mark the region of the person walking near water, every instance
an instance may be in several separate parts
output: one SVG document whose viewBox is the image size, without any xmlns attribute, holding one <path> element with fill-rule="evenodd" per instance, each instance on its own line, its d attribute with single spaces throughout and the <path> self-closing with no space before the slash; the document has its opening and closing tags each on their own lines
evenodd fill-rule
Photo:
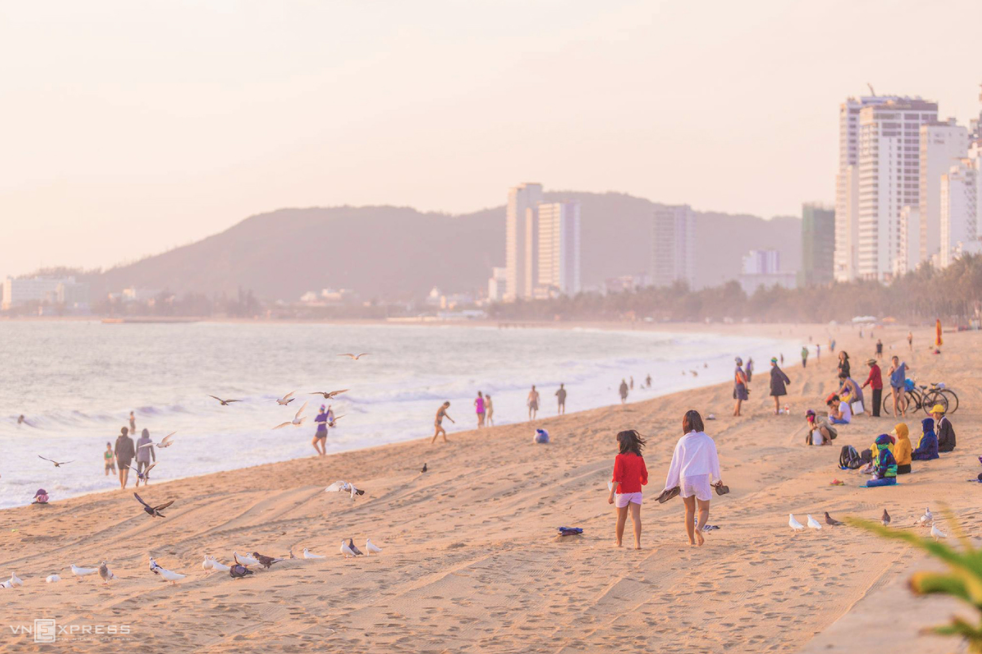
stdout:
<svg viewBox="0 0 982 654">
<path fill-rule="evenodd" d="M 770 383 L 770 395 L 774 398 L 775 404 L 775 415 L 780 415 L 780 398 L 787 395 L 786 384 L 790 384 L 790 380 L 779 366 L 776 358 L 771 358 Z"/>
<path fill-rule="evenodd" d="M 753 364 L 753 360 L 751 356 L 747 361 L 745 369 L 746 379 L 748 384 L 752 382 L 753 370 L 754 365 Z"/>
<path fill-rule="evenodd" d="M 738 357 L 735 359 L 736 367 L 734 374 L 734 386 L 733 397 L 736 402 L 733 415 L 739 418 L 742 401 L 747 400 L 749 396 L 747 386 L 747 381 L 746 376 L 742 367 L 743 363 L 742 358 Z"/>
<path fill-rule="evenodd" d="M 129 435 L 135 436 L 136 432 L 135 417 L 134 411 L 130 411 L 129 416 Z"/>
<path fill-rule="evenodd" d="M 314 419 L 316 427 L 315 435 L 312 440 L 312 444 L 319 457 L 326 455 L 326 442 L 328 434 L 328 424 L 331 420 L 331 417 L 327 411 L 325 405 L 321 405 L 318 414 Z"/>
<path fill-rule="evenodd" d="M 623 378 L 619 388 L 619 393 L 621 400 L 622 405 L 626 403 L 629 391 L 626 381 Z"/>
<path fill-rule="evenodd" d="M 490 395 L 485 395 L 485 409 L 486 415 L 485 419 L 488 426 L 493 426 L 493 408 L 492 399 Z"/>
<path fill-rule="evenodd" d="M 480 429 L 485 425 L 486 410 L 485 399 L 481 391 L 477 391 L 477 397 L 474 401 L 474 404 L 477 417 L 477 428 Z"/>
<path fill-rule="evenodd" d="M 128 435 L 128 431 L 127 427 L 122 427 L 120 435 L 117 437 L 114 448 L 114 452 L 117 463 L 121 488 L 124 490 L 128 482 L 128 477 L 129 467 L 133 460 L 135 455 L 135 450 L 133 441 Z"/>
<path fill-rule="evenodd" d="M 561 383 L 560 387 L 555 394 L 557 398 L 558 408 L 558 414 L 561 415 L 565 414 L 565 404 L 567 393 L 564 387 L 564 383 Z"/>
<path fill-rule="evenodd" d="M 529 415 L 529 421 L 535 420 L 539 406 L 540 395 L 533 384 L 531 390 L 527 398 L 527 403 Z"/>
<path fill-rule="evenodd" d="M 717 487 L 719 493 L 724 493 L 717 450 L 713 439 L 705 433 L 702 418 L 696 410 L 689 410 L 685 415 L 682 422 L 683 436 L 676 444 L 665 485 L 665 491 L 678 487 L 685 506 L 685 527 L 690 545 L 704 545 L 703 529 L 708 520 L 713 487 Z M 698 508 L 698 525 L 694 518 Z"/>
<path fill-rule="evenodd" d="M 136 444 L 136 452 L 135 457 L 137 464 L 138 477 L 135 485 L 139 488 L 140 482 L 140 477 L 149 467 L 151 462 L 155 462 L 155 453 L 152 440 L 148 429 L 144 428 Z"/>
<path fill-rule="evenodd" d="M 645 441 L 636 430 L 627 430 L 618 433 L 616 437 L 619 452 L 615 459 L 608 500 L 608 504 L 614 504 L 617 510 L 617 519 L 615 531 L 617 548 L 621 546 L 628 513 L 630 512 L 634 529 L 635 550 L 641 550 L 640 540 L 642 528 L 640 514 L 642 499 L 642 486 L 647 485 L 648 475 L 642 453 Z"/>
<path fill-rule="evenodd" d="M 106 450 L 103 454 L 104 458 L 105 476 L 109 476 L 111 473 L 116 475 L 115 455 L 113 451 L 113 446 L 111 442 L 107 442 L 106 446 Z"/>
<path fill-rule="evenodd" d="M 803 346 L 801 352 L 801 357 L 803 369 L 807 367 L 808 351 L 807 346 Z"/>
<path fill-rule="evenodd" d="M 630 390 L 633 390 L 634 388 L 634 380 L 632 375 L 630 378 L 630 385 L 629 383 Z"/>
<path fill-rule="evenodd" d="M 442 434 L 444 443 L 448 442 L 446 435 L 446 432 L 442 425 L 442 420 L 445 418 L 455 424 L 455 421 L 448 415 L 447 410 L 450 405 L 450 401 L 445 401 L 437 411 L 435 419 L 435 432 L 431 442 L 433 445 L 436 441 L 438 436 Z"/>
</svg>

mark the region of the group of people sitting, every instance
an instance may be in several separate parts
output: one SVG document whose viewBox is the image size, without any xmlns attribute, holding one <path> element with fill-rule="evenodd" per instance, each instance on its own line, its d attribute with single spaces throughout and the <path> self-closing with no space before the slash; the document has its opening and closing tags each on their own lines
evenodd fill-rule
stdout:
<svg viewBox="0 0 982 654">
<path fill-rule="evenodd" d="M 939 404 L 932 408 L 930 417 L 922 420 L 922 434 L 915 449 L 911 444 L 907 423 L 899 423 L 890 434 L 882 434 L 877 437 L 868 454 L 864 452 L 861 458 L 865 460 L 869 456 L 869 462 L 862 471 L 873 476 L 866 483 L 867 487 L 896 485 L 897 475 L 910 473 L 913 460 L 923 461 L 937 459 L 940 453 L 952 452 L 956 445 L 956 438 L 954 429 L 950 419 L 945 416 L 945 408 Z"/>
</svg>

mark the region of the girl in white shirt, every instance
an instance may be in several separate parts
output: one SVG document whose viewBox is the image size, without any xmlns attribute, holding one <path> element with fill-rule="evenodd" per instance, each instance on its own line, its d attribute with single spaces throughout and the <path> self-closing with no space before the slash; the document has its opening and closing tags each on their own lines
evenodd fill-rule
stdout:
<svg viewBox="0 0 982 654">
<path fill-rule="evenodd" d="M 704 433 L 704 426 L 700 414 L 694 410 L 688 410 L 683 419 L 683 437 L 677 442 L 664 488 L 671 489 L 678 486 L 685 505 L 685 525 L 690 544 L 702 546 L 704 542 L 703 529 L 708 519 L 713 486 L 722 485 L 719 462 L 716 447 L 713 439 Z M 698 506 L 699 515 L 698 526 L 694 525 L 695 510 Z"/>
</svg>

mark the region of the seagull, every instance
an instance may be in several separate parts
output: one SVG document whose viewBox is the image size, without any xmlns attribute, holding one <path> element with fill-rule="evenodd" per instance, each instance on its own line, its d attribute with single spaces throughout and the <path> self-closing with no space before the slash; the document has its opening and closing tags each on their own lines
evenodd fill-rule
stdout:
<svg viewBox="0 0 982 654">
<path fill-rule="evenodd" d="M 353 501 L 356 495 L 364 495 L 365 491 L 354 487 L 354 485 L 341 480 L 335 482 L 326 488 L 324 492 L 349 492 L 352 500 Z"/>
<path fill-rule="evenodd" d="M 13 586 L 10 581 L 5 581 L 1 583 L 0 584 L 0 588 L 8 589 L 13 588 Z"/>
<path fill-rule="evenodd" d="M 209 556 L 206 555 L 202 563 L 202 568 L 205 570 L 213 570 L 213 563 Z"/>
<path fill-rule="evenodd" d="M 296 391 L 293 391 L 276 400 L 278 405 L 284 406 L 297 399 L 292 397 Z"/>
<path fill-rule="evenodd" d="M 379 547 L 372 543 L 370 539 L 366 539 L 366 544 L 365 546 L 369 556 L 372 553 L 380 553 L 383 551 Z"/>
<path fill-rule="evenodd" d="M 137 474 L 137 487 L 141 481 L 144 482 L 144 485 L 148 485 L 149 481 L 149 474 L 152 468 L 155 467 L 156 463 L 151 463 L 145 470 L 141 472 L 136 468 L 132 466 L 127 466 Z"/>
<path fill-rule="evenodd" d="M 307 548 L 303 548 L 303 558 L 308 559 L 321 559 L 325 558 L 324 556 L 315 554 L 310 552 Z"/>
<path fill-rule="evenodd" d="M 792 528 L 794 532 L 803 531 L 805 527 L 794 518 L 793 514 L 789 514 L 789 520 L 788 525 Z"/>
<path fill-rule="evenodd" d="M 46 579 L 46 583 L 55 583 L 60 581 L 61 577 L 56 574 L 52 574 L 54 575 L 49 575 Z"/>
<path fill-rule="evenodd" d="M 816 520 L 809 514 L 807 517 L 807 523 L 808 527 L 817 530 L 821 530 L 822 528 L 821 524 Z"/>
<path fill-rule="evenodd" d="M 262 567 L 269 569 L 274 563 L 282 561 L 283 559 L 276 558 L 262 555 L 257 552 L 253 552 L 252 556 L 257 560 Z"/>
<path fill-rule="evenodd" d="M 204 569 L 208 569 L 213 570 L 219 572 L 226 572 L 230 570 L 229 566 L 224 565 L 219 562 L 213 557 L 206 555 L 202 566 Z"/>
<path fill-rule="evenodd" d="M 883 526 L 887 526 L 891 523 L 891 518 L 886 509 L 884 509 L 881 519 Z"/>
<path fill-rule="evenodd" d="M 166 436 L 158 443 L 149 443 L 141 445 L 139 449 L 141 449 L 153 446 L 163 449 L 168 447 L 173 444 L 171 439 L 177 432 L 173 432 Z"/>
<path fill-rule="evenodd" d="M 254 574 L 253 571 L 249 570 L 246 566 L 240 563 L 236 557 L 235 559 L 235 563 L 229 570 L 230 576 L 233 578 L 242 578 L 248 575 Z"/>
<path fill-rule="evenodd" d="M 424 461 L 424 464 L 421 470 L 420 469 L 420 473 L 426 473 L 427 471 L 427 465 Z"/>
<path fill-rule="evenodd" d="M 340 415 L 335 417 L 330 421 L 329 425 L 332 429 L 336 426 L 336 422 L 342 418 L 346 416 L 346 414 L 342 414 Z"/>
<path fill-rule="evenodd" d="M 348 357 L 356 361 L 360 359 L 360 358 L 369 354 L 370 353 L 361 353 L 356 355 L 351 353 L 347 353 L 345 354 L 340 354 L 337 356 L 342 357 Z"/>
<path fill-rule="evenodd" d="M 354 545 L 353 539 L 349 538 L 348 543 L 348 548 L 357 556 L 364 554 Z"/>
<path fill-rule="evenodd" d="M 100 572 L 98 568 L 84 568 L 78 567 L 73 564 L 71 566 L 71 570 L 74 575 L 79 578 Z"/>
<path fill-rule="evenodd" d="M 9 583 L 13 586 L 23 586 L 23 581 L 18 577 L 17 577 L 16 573 L 12 573 L 11 578 L 10 576 Z"/>
<path fill-rule="evenodd" d="M 52 460 L 42 456 L 38 455 L 39 457 L 40 458 L 46 461 L 53 463 L 56 468 L 73 462 L 73 461 L 64 462 L 60 462 Z"/>
<path fill-rule="evenodd" d="M 825 521 L 827 525 L 834 526 L 839 526 L 843 524 L 843 523 L 831 517 L 828 512 L 825 512 Z"/>
<path fill-rule="evenodd" d="M 940 538 L 947 538 L 947 534 L 942 531 L 934 524 L 932 524 L 931 535 L 936 542 Z"/>
<path fill-rule="evenodd" d="M 107 585 L 111 580 L 115 579 L 115 576 L 109 569 L 106 561 L 102 561 L 98 569 L 100 576 Z"/>
<path fill-rule="evenodd" d="M 339 395 L 348 391 L 350 389 L 345 389 L 341 390 L 337 390 L 328 392 L 321 391 L 308 393 L 311 395 L 321 395 L 325 399 L 331 399 Z"/>
<path fill-rule="evenodd" d="M 176 584 L 176 582 L 186 577 L 186 575 L 174 572 L 160 566 L 151 556 L 150 561 L 150 571 L 160 576 L 166 580 Z"/>
<path fill-rule="evenodd" d="M 218 397 L 213 395 L 208 396 L 220 402 L 221 406 L 227 406 L 232 403 L 237 402 L 241 400 L 233 399 L 224 400 Z"/>
<path fill-rule="evenodd" d="M 926 508 L 924 514 L 917 521 L 916 525 L 921 526 L 926 526 L 929 524 L 933 524 L 934 520 L 933 515 L 929 508 Z"/>
<path fill-rule="evenodd" d="M 293 425 L 294 426 L 301 426 L 306 418 L 300 416 L 304 411 L 308 403 L 305 402 L 295 414 L 295 418 L 291 421 L 280 424 L 273 428 L 274 430 Z"/>
<path fill-rule="evenodd" d="M 289 558 L 292 559 L 297 559 L 298 557 L 293 553 L 292 548 L 292 546 L 289 550 Z"/>
<path fill-rule="evenodd" d="M 155 506 L 151 506 L 144 502 L 138 494 L 134 492 L 134 496 L 143 506 L 143 510 L 152 517 L 158 517 L 163 518 L 165 517 L 160 511 L 172 505 L 174 500 L 169 501 L 163 504 Z"/>
<path fill-rule="evenodd" d="M 698 372 L 694 370 L 691 370 L 689 371 L 693 377 L 697 377 L 698 376 Z"/>
<path fill-rule="evenodd" d="M 233 552 L 233 557 L 237 563 L 240 563 L 247 566 L 252 565 L 260 565 L 260 563 L 257 559 L 247 555 L 242 557 L 238 556 L 237 552 Z"/>
<path fill-rule="evenodd" d="M 341 542 L 340 551 L 346 558 L 351 557 L 355 557 L 357 556 L 353 550 L 349 548 L 346 542 L 343 539 Z"/>
</svg>

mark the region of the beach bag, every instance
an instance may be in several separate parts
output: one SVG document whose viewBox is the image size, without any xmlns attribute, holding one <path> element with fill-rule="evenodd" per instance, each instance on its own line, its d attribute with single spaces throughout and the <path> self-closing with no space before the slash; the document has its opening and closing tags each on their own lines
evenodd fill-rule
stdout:
<svg viewBox="0 0 982 654">
<path fill-rule="evenodd" d="M 534 437 L 534 443 L 541 444 L 549 444 L 549 435 L 547 431 L 542 429 L 536 429 Z"/>
<path fill-rule="evenodd" d="M 862 402 L 857 400 L 851 404 L 851 408 L 853 415 L 860 415 L 864 413 L 864 408 Z"/>
<path fill-rule="evenodd" d="M 914 381 L 909 379 L 905 379 L 904 384 L 905 390 L 909 392 L 911 392 L 915 390 L 915 383 Z"/>
<path fill-rule="evenodd" d="M 857 469 L 862 466 L 862 461 L 860 455 L 854 447 L 850 445 L 846 445 L 841 448 L 840 453 L 839 465 L 841 469 Z"/>
</svg>

